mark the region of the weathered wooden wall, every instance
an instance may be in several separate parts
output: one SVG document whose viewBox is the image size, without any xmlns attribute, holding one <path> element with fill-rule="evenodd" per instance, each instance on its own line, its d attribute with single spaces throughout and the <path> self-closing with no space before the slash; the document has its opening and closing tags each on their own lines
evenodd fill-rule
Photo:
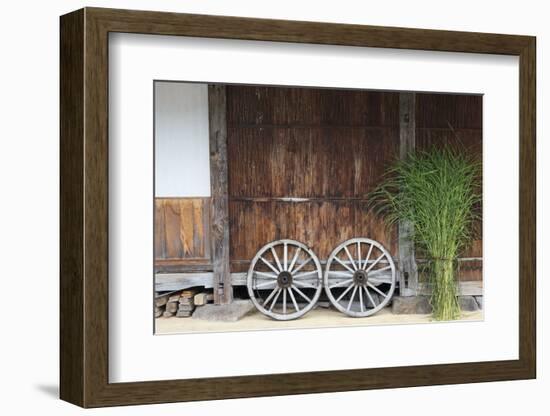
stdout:
<svg viewBox="0 0 550 416">
<path fill-rule="evenodd" d="M 202 271 L 211 270 L 210 223 L 210 198 L 155 198 L 155 234 L 154 232 L 155 272 L 195 270 Z"/>
<path fill-rule="evenodd" d="M 239 86 L 227 86 L 230 241 L 232 271 L 242 271 L 261 246 L 275 239 L 290 238 L 304 242 L 312 248 L 323 261 L 341 241 L 356 236 L 369 236 L 378 240 L 395 252 L 396 244 L 395 232 L 386 230 L 383 223 L 365 210 L 366 196 L 379 181 L 387 163 L 395 157 L 399 144 L 398 93 L 315 89 Z"/>
<path fill-rule="evenodd" d="M 250 260 L 261 246 L 275 239 L 292 238 L 308 244 L 323 261 L 340 242 L 356 236 L 367 236 L 383 243 L 397 259 L 398 238 L 396 229 L 387 230 L 382 220 L 366 209 L 367 195 L 379 182 L 388 163 L 399 157 L 400 140 L 399 93 L 347 90 L 242 86 L 226 86 L 226 102 L 230 268 L 232 272 L 246 271 Z M 155 202 L 155 271 L 212 271 L 211 198 L 157 198 Z M 459 143 L 480 156 L 482 149 L 482 96 L 416 93 L 414 141 L 417 149 L 426 149 L 433 145 Z M 460 280 L 481 280 L 481 262 L 462 262 Z M 482 257 L 482 241 L 480 232 L 470 249 L 463 253 L 463 257 Z"/>
<path fill-rule="evenodd" d="M 397 258 L 397 234 L 395 229 L 387 230 L 382 221 L 365 208 L 367 195 L 379 182 L 387 164 L 399 156 L 399 93 L 350 90 L 240 86 L 227 86 L 227 111 L 230 247 L 231 271 L 245 271 L 249 261 L 261 246 L 275 239 L 292 238 L 308 244 L 324 261 L 335 246 L 346 239 L 356 236 L 367 236 L 383 242 Z M 459 142 L 481 155 L 481 96 L 438 94 L 416 94 L 416 147 L 423 149 L 435 144 Z M 481 280 L 480 263 L 462 263 L 461 280 Z M 481 257 L 481 235 L 463 256 Z"/>
</svg>

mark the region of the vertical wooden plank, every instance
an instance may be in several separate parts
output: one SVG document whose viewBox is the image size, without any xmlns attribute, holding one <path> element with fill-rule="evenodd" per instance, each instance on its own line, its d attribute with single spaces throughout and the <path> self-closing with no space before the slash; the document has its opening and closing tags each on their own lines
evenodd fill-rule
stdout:
<svg viewBox="0 0 550 416">
<path fill-rule="evenodd" d="M 536 316 L 537 307 L 536 302 L 536 233 L 537 229 L 536 223 L 536 122 L 536 41 L 533 36 L 520 55 L 520 180 L 519 184 L 520 206 L 519 224 L 520 236 L 519 270 L 520 278 L 519 298 L 520 312 L 520 338 L 519 356 L 528 370 L 528 377 L 536 378 L 536 358 L 537 340 L 536 331 L 537 327 Z"/>
<path fill-rule="evenodd" d="M 166 258 L 166 238 L 165 231 L 166 227 L 165 218 L 165 205 L 163 200 L 156 198 L 155 200 L 154 231 L 154 243 L 155 259 Z"/>
<path fill-rule="evenodd" d="M 83 309 L 84 301 L 84 214 L 83 210 L 84 192 L 84 81 L 84 13 L 82 9 L 60 17 L 60 105 L 60 309 L 60 398 L 71 403 L 81 406 L 85 405 L 85 368 L 84 353 L 85 341 L 84 332 L 85 318 Z"/>
<path fill-rule="evenodd" d="M 214 300 L 216 304 L 226 304 L 232 302 L 232 290 L 229 265 L 229 230 L 228 207 L 228 177 L 227 154 L 226 86 L 218 85 L 208 85 L 209 119 L 210 161 L 211 187 L 211 232 L 212 256 L 214 283 Z"/>
<path fill-rule="evenodd" d="M 398 277 L 400 285 L 400 294 L 403 296 L 412 296 L 416 295 L 418 287 L 418 275 L 415 254 L 414 243 L 412 239 L 413 235 L 413 227 L 411 223 L 407 221 L 400 221 L 398 225 Z M 415 148 L 415 132 L 416 128 L 415 115 L 415 102 L 416 98 L 415 93 L 405 93 L 399 95 L 400 136 L 400 158 L 403 159 Z"/>
</svg>

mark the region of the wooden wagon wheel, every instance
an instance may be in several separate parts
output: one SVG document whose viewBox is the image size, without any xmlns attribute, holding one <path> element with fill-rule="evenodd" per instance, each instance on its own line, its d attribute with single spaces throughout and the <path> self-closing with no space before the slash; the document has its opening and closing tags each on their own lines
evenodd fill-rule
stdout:
<svg viewBox="0 0 550 416">
<path fill-rule="evenodd" d="M 277 240 L 266 245 L 260 249 L 250 264 L 247 276 L 247 286 L 249 295 L 256 308 L 262 313 L 277 320 L 291 320 L 302 316 L 314 307 L 322 291 L 322 271 L 320 263 L 316 255 L 305 244 L 292 240 Z"/>
<path fill-rule="evenodd" d="M 394 262 L 390 254 L 379 242 L 366 238 L 355 238 L 346 241 L 334 249 L 327 262 L 323 282 L 327 296 L 333 305 L 340 311 L 352 317 L 364 317 L 374 314 L 384 307 L 390 300 L 395 289 L 396 281 L 396 274 Z"/>
</svg>

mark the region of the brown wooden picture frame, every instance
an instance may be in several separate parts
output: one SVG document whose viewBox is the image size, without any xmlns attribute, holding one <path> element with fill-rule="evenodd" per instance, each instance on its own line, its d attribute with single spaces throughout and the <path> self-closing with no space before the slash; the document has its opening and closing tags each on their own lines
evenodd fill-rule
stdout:
<svg viewBox="0 0 550 416">
<path fill-rule="evenodd" d="M 524 36 L 305 22 L 93 8 L 86 8 L 62 16 L 60 22 L 60 145 L 60 395 L 63 400 L 85 407 L 91 407 L 327 392 L 536 378 L 536 137 L 536 41 L 534 37 Z M 508 55 L 518 56 L 520 69 L 519 96 L 520 141 L 519 222 L 519 359 L 515 360 L 346 370 L 126 383 L 110 383 L 108 376 L 108 221 L 108 36 L 110 32 L 337 45 Z"/>
</svg>

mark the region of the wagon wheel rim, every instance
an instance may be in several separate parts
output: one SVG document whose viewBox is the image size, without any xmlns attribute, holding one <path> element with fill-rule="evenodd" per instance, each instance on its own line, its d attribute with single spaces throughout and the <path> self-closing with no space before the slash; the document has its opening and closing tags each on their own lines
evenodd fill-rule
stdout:
<svg viewBox="0 0 550 416">
<path fill-rule="evenodd" d="M 250 298 L 256 308 L 265 315 L 277 320 L 292 320 L 302 316 L 314 307 L 322 291 L 322 269 L 319 260 L 313 251 L 304 244 L 294 240 L 283 239 L 271 242 L 261 248 L 251 262 L 247 275 L 247 287 Z"/>
<path fill-rule="evenodd" d="M 327 296 L 334 307 L 340 311 L 352 317 L 366 317 L 376 313 L 388 304 L 394 292 L 396 284 L 396 270 L 392 257 L 382 244 L 374 240 L 366 238 L 354 238 L 344 242 L 335 248 L 328 258 L 324 275 L 323 283 Z"/>
</svg>

